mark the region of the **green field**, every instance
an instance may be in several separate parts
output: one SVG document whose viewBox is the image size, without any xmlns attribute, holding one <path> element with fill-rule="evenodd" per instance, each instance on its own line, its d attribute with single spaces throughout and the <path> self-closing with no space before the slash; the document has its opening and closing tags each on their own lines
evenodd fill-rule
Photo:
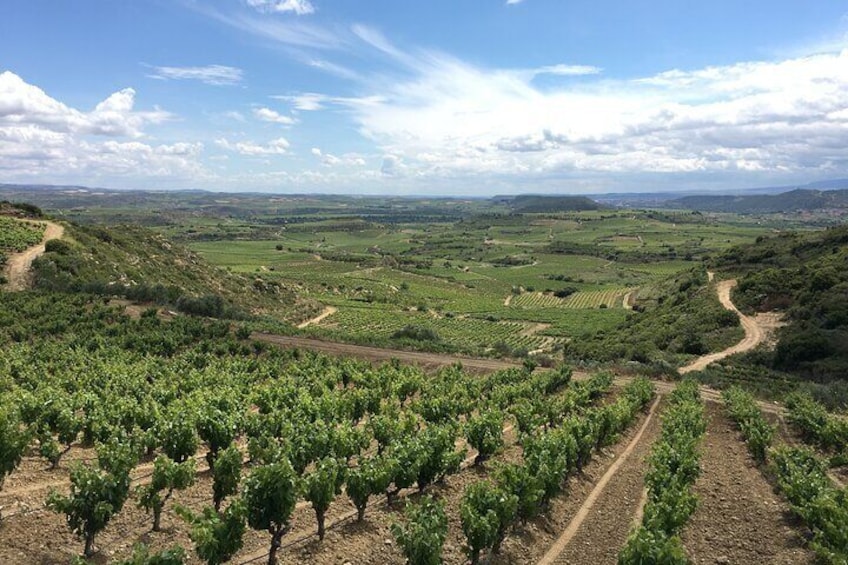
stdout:
<svg viewBox="0 0 848 565">
<path fill-rule="evenodd" d="M 305 331 L 314 336 L 367 342 L 371 338 L 382 343 L 407 324 L 428 328 L 437 334 L 440 347 L 478 354 L 533 351 L 552 353 L 572 338 L 612 329 L 626 317 L 625 298 L 633 303 L 641 296 L 653 296 L 652 286 L 660 280 L 691 269 L 705 257 L 764 234 L 767 229 L 708 220 L 696 215 L 607 210 L 548 215 L 487 213 L 440 221 L 381 223 L 328 212 L 274 226 L 271 218 L 227 224 L 223 231 L 213 225 L 195 226 L 179 235 L 201 256 L 220 267 L 293 286 L 302 294 L 339 310 Z"/>
</svg>

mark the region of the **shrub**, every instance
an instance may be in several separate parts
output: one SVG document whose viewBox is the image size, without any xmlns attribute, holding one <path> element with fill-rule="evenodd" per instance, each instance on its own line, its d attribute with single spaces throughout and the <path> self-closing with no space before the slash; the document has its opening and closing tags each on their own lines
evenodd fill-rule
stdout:
<svg viewBox="0 0 848 565">
<path fill-rule="evenodd" d="M 391 530 L 410 565 L 437 565 L 441 563 L 441 551 L 447 535 L 448 525 L 447 519 L 442 504 L 425 495 L 418 504 L 408 504 L 404 512 L 404 522 L 391 524 Z"/>
<path fill-rule="evenodd" d="M 416 325 L 405 325 L 402 329 L 398 330 L 391 335 L 391 339 L 409 339 L 417 341 L 440 341 L 440 337 L 436 331 L 427 327 Z"/>
</svg>

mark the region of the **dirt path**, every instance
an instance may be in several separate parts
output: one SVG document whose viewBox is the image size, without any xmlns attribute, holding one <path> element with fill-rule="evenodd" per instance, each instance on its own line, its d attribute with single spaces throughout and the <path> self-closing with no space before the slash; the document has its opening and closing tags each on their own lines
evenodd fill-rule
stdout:
<svg viewBox="0 0 848 565">
<path fill-rule="evenodd" d="M 41 243 L 26 250 L 20 253 L 9 255 L 7 259 L 7 272 L 6 277 L 8 281 L 6 289 L 10 291 L 20 291 L 26 289 L 29 285 L 29 272 L 32 262 L 45 251 L 45 245 L 48 240 L 55 239 L 60 239 L 64 233 L 64 227 L 49 221 L 39 222 L 45 224 L 45 231 Z"/>
<path fill-rule="evenodd" d="M 734 426 L 725 414 L 722 406 L 712 402 L 706 402 L 706 411 L 708 426 L 702 443 L 701 474 L 695 483 L 694 489 L 700 504 L 680 536 L 693 564 L 736 563 L 761 563 L 794 564 L 815 562 L 812 553 L 803 547 L 804 540 L 793 524 L 786 505 L 775 493 L 753 461 Z"/>
<path fill-rule="evenodd" d="M 513 296 L 513 294 L 511 293 L 505 297 L 503 304 L 506 307 L 510 306 Z"/>
<path fill-rule="evenodd" d="M 661 398 L 657 397 L 639 431 L 630 442 L 625 450 L 597 483 L 565 530 L 539 561 L 537 565 L 552 565 L 556 563 L 590 563 L 595 564 L 616 563 L 619 552 L 629 534 L 635 517 L 641 509 L 643 497 L 643 479 L 645 471 L 645 459 L 660 429 L 659 419 L 654 417 Z"/>
<path fill-rule="evenodd" d="M 488 372 L 520 367 L 518 363 L 493 359 L 485 359 L 465 357 L 443 354 L 385 349 L 375 347 L 324 341 L 316 339 L 290 336 L 285 336 L 255 332 L 250 338 L 288 348 L 299 348 L 312 350 L 327 354 L 361 358 L 376 362 L 388 361 L 394 359 L 424 367 L 441 367 L 461 363 L 466 370 L 474 372 Z"/>
<path fill-rule="evenodd" d="M 297 325 L 297 329 L 303 329 L 311 325 L 318 324 L 325 319 L 338 311 L 338 309 L 332 306 L 326 306 L 324 310 L 317 316 L 301 323 Z"/>
<path fill-rule="evenodd" d="M 623 296 L 622 303 L 622 308 L 626 309 L 627 310 L 632 310 L 632 305 L 631 300 L 632 302 L 633 291 L 629 291 Z"/>
<path fill-rule="evenodd" d="M 722 351 L 700 357 L 690 364 L 677 370 L 681 374 L 703 370 L 710 364 L 734 354 L 751 350 L 764 340 L 766 332 L 757 320 L 741 313 L 731 301 L 730 292 L 737 285 L 737 280 L 725 280 L 717 283 L 716 287 L 719 299 L 725 308 L 737 314 L 745 332 L 745 338 L 735 345 Z"/>
</svg>

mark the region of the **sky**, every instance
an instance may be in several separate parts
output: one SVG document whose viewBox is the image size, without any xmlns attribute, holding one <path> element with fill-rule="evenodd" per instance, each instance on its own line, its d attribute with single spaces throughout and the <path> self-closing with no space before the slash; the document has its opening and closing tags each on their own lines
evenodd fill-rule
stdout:
<svg viewBox="0 0 848 565">
<path fill-rule="evenodd" d="M 783 186 L 848 176 L 848 6 L 843 1 L 793 0 L 713 0 L 709 2 L 581 0 L 3 0 L 0 9 L 0 183 L 68 184 L 111 188 L 464 196 L 523 193 L 592 193 L 679 190 L 726 190 L 760 186 Z"/>
</svg>

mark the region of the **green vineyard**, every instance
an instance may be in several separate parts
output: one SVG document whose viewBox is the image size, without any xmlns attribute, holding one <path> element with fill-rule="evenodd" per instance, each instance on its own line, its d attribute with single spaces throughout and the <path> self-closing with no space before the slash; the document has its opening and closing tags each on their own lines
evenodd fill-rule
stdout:
<svg viewBox="0 0 848 565">
<path fill-rule="evenodd" d="M 575 309 L 606 307 L 611 308 L 622 307 L 623 298 L 632 289 L 620 288 L 593 291 L 583 291 L 577 292 L 565 298 L 560 298 L 550 293 L 535 292 L 523 293 L 514 297 L 509 304 L 519 308 L 532 309 L 557 307 Z"/>
<path fill-rule="evenodd" d="M 515 350 L 532 350 L 549 349 L 560 339 L 534 334 L 535 325 L 517 321 L 491 321 L 483 318 L 438 316 L 420 312 L 409 312 L 399 315 L 388 310 L 380 310 L 373 308 L 348 308 L 340 310 L 322 322 L 321 327 L 341 331 L 353 337 L 360 336 L 364 338 L 375 337 L 389 339 L 396 332 L 409 325 L 413 325 L 431 329 L 436 333 L 440 340 L 466 349 L 470 346 L 480 352 L 484 352 L 498 344 L 504 344 Z"/>
<path fill-rule="evenodd" d="M 27 248 L 40 242 L 43 236 L 44 230 L 44 225 L 32 222 L 25 222 L 5 217 L 0 217 L 0 254 L 21 252 Z"/>
</svg>

